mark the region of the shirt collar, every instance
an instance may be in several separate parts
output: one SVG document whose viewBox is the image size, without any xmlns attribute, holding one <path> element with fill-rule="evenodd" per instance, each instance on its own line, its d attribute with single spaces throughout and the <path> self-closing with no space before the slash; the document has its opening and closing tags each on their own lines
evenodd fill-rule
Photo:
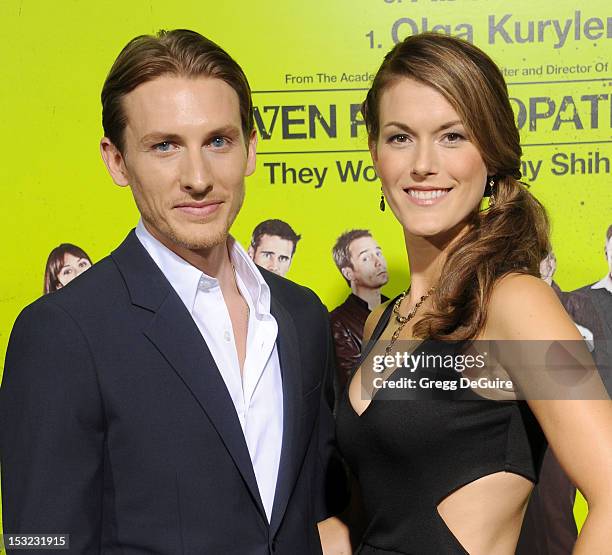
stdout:
<svg viewBox="0 0 612 555">
<path fill-rule="evenodd" d="M 369 313 L 369 306 L 367 302 L 353 293 L 350 293 L 348 299 L 354 304 L 356 304 L 362 308 L 366 309 Z"/>
<path fill-rule="evenodd" d="M 269 315 L 271 306 L 271 295 L 269 287 L 255 264 L 244 249 L 234 237 L 228 236 L 228 246 L 230 257 L 235 269 L 237 276 L 241 279 L 249 294 L 253 302 L 257 315 Z"/>
<path fill-rule="evenodd" d="M 157 265 L 168 280 L 190 312 L 192 312 L 198 290 L 209 291 L 219 286 L 217 279 L 204 273 L 170 250 L 152 235 L 146 228 L 140 219 L 135 231 L 137 237 Z M 244 285 L 258 314 L 269 314 L 271 299 L 269 287 L 255 265 L 239 243 L 231 235 L 227 241 L 230 257 L 238 277 Z"/>
<path fill-rule="evenodd" d="M 353 304 L 357 304 L 371 313 L 368 303 L 363 299 L 351 292 L 346 300 L 353 303 Z M 381 304 L 389 300 L 385 295 L 381 294 Z"/>
<path fill-rule="evenodd" d="M 592 285 L 590 289 L 605 289 L 609 292 L 612 293 L 612 278 L 610 274 L 606 274 L 606 276 L 598 282 Z"/>
</svg>

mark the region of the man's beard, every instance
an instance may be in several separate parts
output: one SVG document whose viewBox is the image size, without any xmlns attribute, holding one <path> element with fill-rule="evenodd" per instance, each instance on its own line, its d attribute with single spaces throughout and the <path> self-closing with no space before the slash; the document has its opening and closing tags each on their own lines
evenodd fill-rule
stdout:
<svg viewBox="0 0 612 555">
<path fill-rule="evenodd" d="M 234 205 L 230 206 L 227 214 L 221 215 L 210 222 L 188 225 L 186 231 L 182 231 L 182 226 L 174 223 L 170 217 L 159 221 L 147 211 L 148 206 L 138 206 L 143 221 L 152 229 L 163 236 L 171 245 L 167 245 L 172 251 L 172 245 L 192 251 L 208 250 L 226 242 L 228 237 L 231 226 L 235 220 L 242 206 L 245 194 L 243 189 L 242 195 L 234 200 Z M 222 205 L 219 209 L 224 210 L 226 205 Z M 196 232 L 188 232 L 194 228 Z"/>
</svg>

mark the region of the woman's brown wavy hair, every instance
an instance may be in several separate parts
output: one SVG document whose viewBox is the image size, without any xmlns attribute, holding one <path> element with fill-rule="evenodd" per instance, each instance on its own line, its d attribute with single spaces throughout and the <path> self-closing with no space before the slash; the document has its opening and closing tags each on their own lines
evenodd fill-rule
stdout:
<svg viewBox="0 0 612 555">
<path fill-rule="evenodd" d="M 450 103 L 461 119 L 472 141 L 478 148 L 494 183 L 495 204 L 482 211 L 474 210 L 467 232 L 452 244 L 443 267 L 440 280 L 432 297 L 434 307 L 414 326 L 413 334 L 418 337 L 440 339 L 467 340 L 476 338 L 486 321 L 488 303 L 495 281 L 512 272 L 539 276 L 539 264 L 549 250 L 548 219 L 544 208 L 519 180 L 521 154 L 520 139 L 504 78 L 496 65 L 484 52 L 464 40 L 434 33 L 425 33 L 409 37 L 397 45 L 386 55 L 362 106 L 370 143 L 376 142 L 379 132 L 379 102 L 384 91 L 398 79 L 409 78 L 435 89 Z"/>
</svg>

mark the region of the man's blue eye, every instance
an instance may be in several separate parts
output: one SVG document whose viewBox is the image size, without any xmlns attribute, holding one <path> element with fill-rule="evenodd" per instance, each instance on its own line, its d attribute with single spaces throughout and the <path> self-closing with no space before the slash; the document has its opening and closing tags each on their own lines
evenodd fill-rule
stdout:
<svg viewBox="0 0 612 555">
<path fill-rule="evenodd" d="M 214 147 L 219 148 L 225 146 L 227 141 L 224 137 L 216 137 L 212 139 L 211 144 Z"/>
<path fill-rule="evenodd" d="M 169 151 L 171 147 L 171 143 L 167 141 L 156 144 L 154 147 L 157 150 L 163 152 L 167 152 Z"/>
</svg>

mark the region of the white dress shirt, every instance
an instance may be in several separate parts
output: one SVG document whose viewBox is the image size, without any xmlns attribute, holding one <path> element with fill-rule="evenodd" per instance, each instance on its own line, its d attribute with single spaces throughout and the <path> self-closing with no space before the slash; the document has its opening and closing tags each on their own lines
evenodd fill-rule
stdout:
<svg viewBox="0 0 612 555">
<path fill-rule="evenodd" d="M 206 275 L 170 250 L 150 234 L 140 220 L 135 230 L 139 240 L 173 287 L 191 315 L 208 347 L 223 379 L 233 403 L 244 434 L 264 508 L 270 522 L 280 459 L 283 427 L 283 401 L 281 371 L 276 342 L 278 331 L 277 322 L 270 312 L 270 290 L 257 268 L 245 251 L 233 238 L 228 237 L 228 249 L 235 271 L 237 285 L 249 308 L 246 355 L 241 375 L 231 320 L 217 279 Z"/>
</svg>

